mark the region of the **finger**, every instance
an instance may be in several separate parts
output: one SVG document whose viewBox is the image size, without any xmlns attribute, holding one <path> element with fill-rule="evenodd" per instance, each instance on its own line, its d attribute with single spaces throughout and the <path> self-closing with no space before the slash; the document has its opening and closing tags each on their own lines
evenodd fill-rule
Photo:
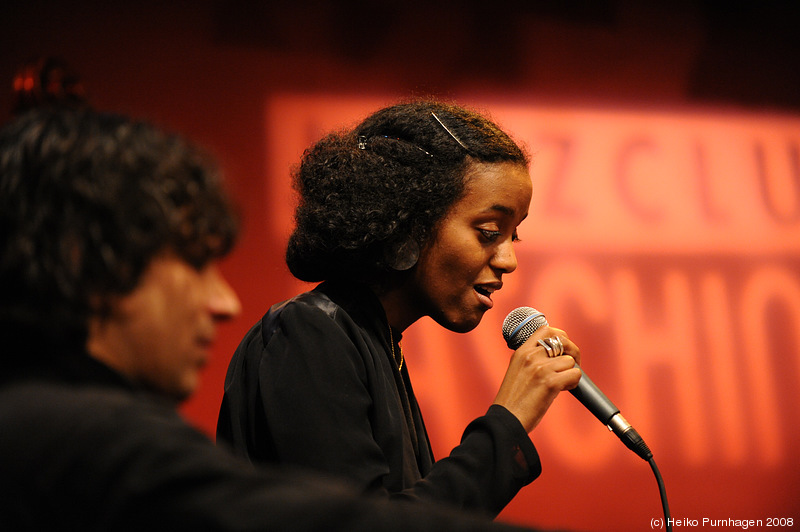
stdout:
<svg viewBox="0 0 800 532">
<path fill-rule="evenodd" d="M 563 345 L 563 355 L 571 355 L 575 360 L 576 364 L 580 365 L 580 349 L 575 343 L 571 341 L 565 331 L 553 327 L 549 327 L 550 331 L 555 335 L 559 337 Z"/>
<path fill-rule="evenodd" d="M 559 377 L 563 378 L 564 385 L 563 390 L 569 390 L 573 389 L 577 387 L 582 376 L 580 368 L 574 366 L 559 373 Z"/>
<path fill-rule="evenodd" d="M 564 346 L 564 355 L 569 356 L 573 358 L 576 364 L 580 365 L 581 356 L 580 349 L 576 344 L 567 338 L 562 338 L 562 342 Z"/>
<path fill-rule="evenodd" d="M 565 370 L 571 369 L 577 365 L 573 357 L 569 355 L 562 355 L 562 356 L 553 358 L 551 364 L 552 369 L 557 372 L 567 371 Z"/>
<path fill-rule="evenodd" d="M 582 375 L 580 368 L 576 366 L 575 361 L 570 355 L 564 355 L 552 360 L 551 367 L 555 374 L 554 378 L 559 383 L 562 390 L 572 389 L 576 387 Z"/>
</svg>

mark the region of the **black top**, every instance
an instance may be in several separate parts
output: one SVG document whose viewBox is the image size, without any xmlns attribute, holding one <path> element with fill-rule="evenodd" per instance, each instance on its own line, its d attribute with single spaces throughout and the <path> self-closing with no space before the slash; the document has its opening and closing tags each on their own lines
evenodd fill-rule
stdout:
<svg viewBox="0 0 800 532">
<path fill-rule="evenodd" d="M 184 423 L 171 403 L 137 388 L 115 372 L 81 352 L 58 355 L 33 349 L 22 352 L 3 352 L 4 368 L 0 373 L 0 530 L 114 530 L 277 530 L 286 531 L 333 530 L 398 530 L 500 530 L 496 525 L 449 512 L 358 497 L 347 488 L 272 469 L 260 471 L 213 444 L 207 437 Z"/>
<path fill-rule="evenodd" d="M 366 287 L 325 282 L 309 292 L 272 307 L 242 340 L 229 365 L 217 432 L 218 441 L 228 441 L 238 453 L 255 462 L 276 462 L 300 465 L 351 479 L 362 491 L 389 494 L 396 497 L 434 500 L 496 516 L 520 489 L 541 474 L 541 468 L 537 452 L 518 419 L 498 404 L 468 426 L 460 443 L 447 458 L 434 462 L 423 420 L 405 367 L 400 371 L 392 354 L 388 322 L 379 300 Z M 390 335 L 399 342 L 399 333 Z"/>
</svg>

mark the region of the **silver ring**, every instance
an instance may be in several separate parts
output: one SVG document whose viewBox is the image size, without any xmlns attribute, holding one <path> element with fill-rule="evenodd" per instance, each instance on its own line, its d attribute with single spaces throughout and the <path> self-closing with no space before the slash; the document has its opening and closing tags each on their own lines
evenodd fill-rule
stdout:
<svg viewBox="0 0 800 532">
<path fill-rule="evenodd" d="M 562 340 L 557 336 L 550 339 L 553 346 L 555 352 L 555 356 L 560 356 L 564 354 L 564 346 Z"/>
<path fill-rule="evenodd" d="M 564 347 L 563 343 L 558 336 L 537 341 L 547 352 L 548 357 L 557 357 L 563 355 L 564 351 Z"/>
<path fill-rule="evenodd" d="M 553 349 L 550 345 L 547 339 L 540 339 L 542 340 L 538 340 L 538 344 L 542 346 L 546 351 L 548 357 L 553 357 Z"/>
</svg>

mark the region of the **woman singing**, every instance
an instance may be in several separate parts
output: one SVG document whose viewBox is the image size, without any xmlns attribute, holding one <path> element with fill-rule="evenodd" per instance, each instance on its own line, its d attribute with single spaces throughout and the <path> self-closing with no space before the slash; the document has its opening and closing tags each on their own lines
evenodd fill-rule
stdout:
<svg viewBox="0 0 800 532">
<path fill-rule="evenodd" d="M 538 476 L 542 468 L 529 436 L 559 392 L 576 386 L 580 377 L 578 348 L 561 329 L 542 327 L 514 355 L 492 406 L 466 427 L 462 440 L 449 456 L 435 462 L 399 343 L 404 330 L 426 315 L 448 330 L 464 333 L 474 329 L 492 306 L 494 293 L 503 287 L 503 277 L 518 267 L 514 250 L 518 226 L 527 215 L 532 193 L 528 156 L 508 135 L 481 114 L 456 106 L 430 100 L 385 107 L 351 130 L 332 133 L 307 150 L 293 180 L 300 199 L 285 259 L 293 275 L 302 280 L 320 282 L 314 289 L 271 307 L 240 343 L 228 370 L 217 436 L 253 461 L 298 465 L 352 480 L 366 492 L 446 503 L 496 516 L 520 489 Z M 536 340 L 552 338 L 562 346 L 563 356 L 552 357 Z"/>
</svg>

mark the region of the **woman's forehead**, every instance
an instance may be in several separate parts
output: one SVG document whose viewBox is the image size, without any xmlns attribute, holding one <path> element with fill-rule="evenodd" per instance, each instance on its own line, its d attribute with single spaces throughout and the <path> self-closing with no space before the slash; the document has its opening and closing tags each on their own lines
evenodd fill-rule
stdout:
<svg viewBox="0 0 800 532">
<path fill-rule="evenodd" d="M 526 211 L 532 194 L 532 184 L 529 172 L 526 166 L 515 163 L 505 162 L 498 163 L 474 163 L 467 170 L 465 174 L 465 187 L 464 194 L 458 202 L 469 202 L 486 203 L 488 207 L 493 206 L 500 210 L 513 211 L 519 210 L 521 204 L 524 204 Z"/>
</svg>

